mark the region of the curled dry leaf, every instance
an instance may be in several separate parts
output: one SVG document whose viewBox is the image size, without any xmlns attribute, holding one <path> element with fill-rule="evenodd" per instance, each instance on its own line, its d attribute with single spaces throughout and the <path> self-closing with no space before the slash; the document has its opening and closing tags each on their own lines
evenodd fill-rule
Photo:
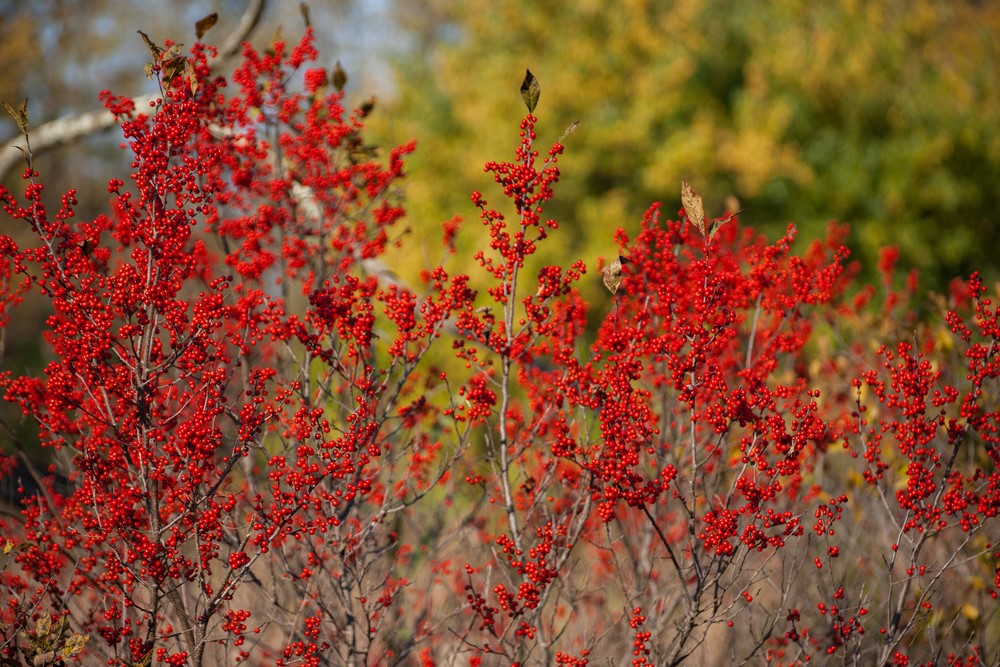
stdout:
<svg viewBox="0 0 1000 667">
<path fill-rule="evenodd" d="M 154 63 L 158 61 L 163 49 L 154 43 L 145 32 L 141 30 L 137 30 L 137 33 L 141 36 L 152 56 Z"/>
<path fill-rule="evenodd" d="M 195 26 L 197 39 L 201 40 L 204 35 L 218 22 L 218 13 L 214 12 L 206 16 L 196 22 Z"/>
<path fill-rule="evenodd" d="M 691 187 L 687 180 L 682 178 L 681 195 L 682 205 L 689 220 L 696 225 L 703 235 L 705 234 L 705 221 L 703 199 Z"/>
<path fill-rule="evenodd" d="M 631 262 L 625 257 L 620 255 L 607 266 L 603 270 L 603 283 L 612 294 L 616 294 L 621 282 L 622 277 L 623 265 Z"/>
<path fill-rule="evenodd" d="M 709 240 L 711 241 L 720 228 L 742 212 L 742 208 L 731 213 L 723 219 L 713 221 L 709 235 Z"/>
</svg>

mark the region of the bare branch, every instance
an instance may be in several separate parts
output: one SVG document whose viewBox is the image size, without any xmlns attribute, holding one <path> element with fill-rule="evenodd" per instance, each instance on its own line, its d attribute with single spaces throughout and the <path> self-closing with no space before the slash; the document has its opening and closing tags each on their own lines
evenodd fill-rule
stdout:
<svg viewBox="0 0 1000 667">
<path fill-rule="evenodd" d="M 258 24 L 265 8 L 265 0 L 250 0 L 249 4 L 235 30 L 224 40 L 219 48 L 219 58 L 228 59 L 239 54 L 242 44 Z"/>
</svg>

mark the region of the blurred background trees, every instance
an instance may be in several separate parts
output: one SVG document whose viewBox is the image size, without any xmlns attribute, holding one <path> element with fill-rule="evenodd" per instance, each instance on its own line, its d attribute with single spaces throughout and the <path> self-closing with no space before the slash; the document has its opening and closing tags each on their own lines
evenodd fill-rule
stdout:
<svg viewBox="0 0 1000 667">
<path fill-rule="evenodd" d="M 464 200 L 484 159 L 503 153 L 506 137 L 493 129 L 518 114 L 518 99 L 507 92 L 528 65 L 543 84 L 539 125 L 556 138 L 570 122 L 581 120 L 563 162 L 562 196 L 549 212 L 563 223 L 581 230 L 567 256 L 610 254 L 609 235 L 618 225 L 634 231 L 649 201 L 660 200 L 676 211 L 679 179 L 685 175 L 705 197 L 710 214 L 721 214 L 727 200 L 745 207 L 743 221 L 775 234 L 794 221 L 803 237 L 816 238 L 831 218 L 852 226 L 851 246 L 872 277 L 878 247 L 890 243 L 901 246 L 901 266 L 919 268 L 924 286 L 942 289 L 950 278 L 979 268 L 995 278 L 1000 174 L 1000 4 L 958 0 L 879 1 L 835 0 L 823 3 L 794 0 L 742 3 L 713 0 L 608 3 L 595 0 L 491 3 L 487 0 L 434 0 L 431 9 L 397 2 L 398 23 L 411 40 L 394 56 L 398 99 L 385 120 L 394 139 L 415 136 L 422 146 L 411 161 L 410 210 L 417 224 L 472 209 Z"/>
<path fill-rule="evenodd" d="M 184 0 L 94 0 L 86 2 L 0 0 L 0 93 L 0 98 L 14 105 L 29 97 L 29 122 L 36 129 L 45 122 L 102 109 L 97 92 L 108 89 L 117 94 L 139 96 L 156 92 L 156 83 L 145 76 L 144 67 L 150 52 L 136 31 L 143 30 L 157 43 L 169 39 L 189 46 L 196 41 L 195 22 L 213 12 L 218 14 L 218 22 L 203 39 L 217 47 L 236 30 L 248 9 L 261 1 L 264 11 L 246 39 L 261 48 L 280 38 L 297 41 L 305 26 L 299 3 L 278 3 L 271 0 L 207 0 L 192 3 Z M 378 79 L 387 80 L 384 66 L 363 51 L 357 26 L 365 25 L 364 39 L 386 43 L 390 40 L 380 33 L 388 24 L 362 2 L 319 3 L 308 12 L 316 27 L 322 51 L 331 58 L 340 58 L 352 74 L 352 86 L 370 87 L 382 67 Z M 43 172 L 51 189 L 77 187 L 82 205 L 105 203 L 107 181 L 125 158 L 118 148 L 120 133 L 110 132 L 89 139 L 85 150 L 69 145 L 54 151 L 35 153 L 36 168 Z M 6 113 L 0 114 L 0 142 L 18 138 L 14 124 Z M 23 162 L 1 177 L 8 187 L 18 186 Z M 92 187 L 96 201 L 89 196 Z"/>
<path fill-rule="evenodd" d="M 439 224 L 457 214 L 476 217 L 468 199 L 485 162 L 509 151 L 502 128 L 521 114 L 515 86 L 529 65 L 543 84 L 540 131 L 556 139 L 571 122 L 581 121 L 564 160 L 563 196 L 548 213 L 580 231 L 572 247 L 553 249 L 553 264 L 613 255 L 609 236 L 617 226 L 633 231 L 651 201 L 663 200 L 674 211 L 680 178 L 685 175 L 704 195 L 711 215 L 736 204 L 745 208 L 743 221 L 776 234 L 793 221 L 804 237 L 815 238 L 831 218 L 852 225 L 851 245 L 871 276 L 878 247 L 890 243 L 901 246 L 901 266 L 919 268 L 924 286 L 942 289 L 952 277 L 977 269 L 1000 277 L 993 265 L 1000 186 L 1000 5 L 972 0 L 834 0 L 826 3 L 780 0 L 748 4 L 714 0 L 656 2 L 433 0 L 425 2 L 348 0 L 309 7 L 322 53 L 340 59 L 349 74 L 349 102 L 376 94 L 379 102 L 370 124 L 386 146 L 417 137 L 421 146 L 410 162 L 409 207 L 415 238 L 401 258 L 404 271 L 422 262 L 421 237 L 437 246 Z M 207 41 L 221 40 L 248 6 L 241 0 L 97 2 L 85 3 L 0 1 L 0 98 L 13 102 L 29 96 L 33 124 L 96 107 L 96 90 L 141 94 L 154 90 L 141 74 L 146 54 L 136 29 L 190 44 L 195 20 L 215 10 L 221 18 Z M 88 151 L 60 151 L 38 159 L 51 184 L 62 183 L 99 196 L 118 154 L 115 137 L 91 140 Z M 303 23 L 296 3 L 270 3 L 251 40 L 259 46 L 282 32 L 298 34 Z M 0 119 L 0 138 L 13 137 L 14 126 Z"/>
</svg>

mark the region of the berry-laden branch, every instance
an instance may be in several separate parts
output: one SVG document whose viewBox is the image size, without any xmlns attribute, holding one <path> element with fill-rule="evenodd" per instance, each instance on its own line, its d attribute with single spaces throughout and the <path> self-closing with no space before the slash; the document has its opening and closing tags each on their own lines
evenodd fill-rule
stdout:
<svg viewBox="0 0 1000 667">
<path fill-rule="evenodd" d="M 365 143 L 366 106 L 346 108 L 343 71 L 310 67 L 316 56 L 309 31 L 295 47 L 277 41 L 265 54 L 244 46 L 242 63 L 228 81 L 213 70 L 212 48 L 149 43 L 162 94 L 145 105 L 104 92 L 103 99 L 122 127 L 132 170 L 109 183 L 110 207 L 92 220 L 79 220 L 72 190 L 52 209 L 28 149 L 23 195 L 0 190 L 9 235 L 0 235 L 0 326 L 5 327 L 32 300 L 45 304 L 44 367 L 4 371 L 0 386 L 51 455 L 51 469 L 17 485 L 23 505 L 2 517 L 0 656 L 5 665 L 72 657 L 115 665 L 634 664 L 994 664 L 997 622 L 1000 407 L 997 403 L 999 312 L 978 276 L 955 284 L 942 321 L 909 317 L 906 295 L 891 291 L 892 252 L 885 253 L 884 303 L 865 287 L 850 299 L 845 227 L 797 252 L 794 226 L 774 242 L 743 226 L 734 211 L 716 218 L 686 180 L 676 221 L 652 205 L 633 236 L 618 228 L 611 262 L 596 262 L 611 298 L 587 304 L 577 288 L 589 271 L 585 261 L 539 267 L 540 249 L 562 226 L 544 215 L 560 177 L 561 138 L 544 153 L 536 149 L 541 85 L 529 72 L 521 89 L 528 108 L 512 160 L 486 163 L 502 205 L 471 195 L 490 238 L 466 276 L 433 266 L 420 273 L 419 292 L 381 270 L 405 212 L 395 194 L 412 143 L 386 150 Z M 900 343 L 887 309 L 912 326 L 912 342 Z M 461 226 L 446 222 L 443 246 L 452 252 Z M 14 478 L 15 459 L 2 456 L 0 474 Z"/>
<path fill-rule="evenodd" d="M 225 81 L 211 70 L 212 49 L 198 44 L 180 67 L 172 44 L 153 50 L 164 95 L 140 110 L 131 99 L 103 95 L 109 110 L 119 118 L 133 160 L 129 186 L 119 178 L 109 184 L 113 209 L 91 221 L 75 221 L 73 191 L 53 217 L 47 212 L 38 174 L 28 167 L 24 205 L 7 191 L 0 192 L 6 215 L 31 227 L 37 243 L 23 247 L 2 237 L 5 318 L 26 298 L 45 298 L 53 309 L 44 334 L 53 359 L 41 375 L 3 375 L 4 395 L 37 423 L 42 442 L 70 465 L 70 492 L 26 501 L 17 565 L 21 575 L 4 583 L 19 593 L 9 621 L 43 607 L 100 641 L 89 645 L 111 664 L 157 663 L 195 665 L 248 661 L 251 656 L 285 664 L 332 655 L 368 663 L 416 647 L 426 629 L 396 627 L 392 616 L 414 565 L 407 539 L 419 534 L 430 543 L 445 538 L 440 527 L 405 518 L 430 493 L 446 489 L 446 474 L 468 442 L 461 425 L 441 415 L 444 373 L 427 373 L 423 359 L 450 319 L 472 307 L 465 279 L 434 270 L 423 299 L 397 284 L 382 288 L 358 266 L 382 253 L 402 212 L 389 195 L 410 145 L 390 150 L 385 166 L 371 160 L 361 140 L 363 112 L 347 115 L 324 70 L 307 69 L 301 92 L 290 91 L 295 72 L 316 56 L 309 31 L 296 48 L 277 43 L 263 56 L 246 46 L 234 96 L 224 97 Z M 318 215 L 300 215 L 300 188 L 312 190 Z"/>
<path fill-rule="evenodd" d="M 118 124 L 117 118 L 106 109 L 99 109 L 49 121 L 31 129 L 31 148 L 19 144 L 28 140 L 24 135 L 9 140 L 0 147 L 0 178 L 6 178 L 24 159 L 23 150 L 29 150 L 35 157 L 55 148 L 76 142 L 86 137 L 115 128 Z M 258 25 L 266 6 L 265 0 L 250 0 L 232 32 L 226 36 L 217 52 L 222 61 L 228 61 L 239 55 L 241 46 L 250 36 Z M 156 100 L 156 94 L 136 98 L 137 107 Z"/>
<path fill-rule="evenodd" d="M 475 255 L 491 281 L 492 307 L 460 325 L 466 337 L 458 356 L 479 372 L 466 388 L 464 418 L 481 420 L 485 446 L 484 466 L 466 477 L 498 511 L 485 536 L 495 547 L 467 565 L 464 587 L 476 622 L 463 635 L 463 646 L 519 664 L 615 653 L 624 643 L 623 627 L 641 617 L 644 631 L 635 635 L 634 664 L 750 663 L 764 655 L 776 663 L 843 654 L 858 660 L 899 660 L 895 638 L 908 637 L 932 620 L 926 612 L 899 626 L 903 607 L 929 609 L 926 590 L 911 598 L 912 585 L 891 583 L 892 598 L 880 598 L 875 585 L 854 582 L 837 559 L 849 551 L 877 554 L 877 547 L 842 541 L 844 509 L 867 502 L 844 478 L 827 479 L 826 470 L 843 464 L 829 450 L 842 434 L 850 373 L 824 385 L 807 371 L 816 329 L 825 325 L 828 312 L 848 313 L 841 300 L 847 286 L 845 229 L 833 227 L 827 241 L 813 243 L 803 255 L 794 255 L 795 228 L 773 244 L 739 225 L 733 213 L 707 221 L 700 198 L 685 182 L 681 220 L 662 221 L 658 207 L 650 208 L 634 241 L 619 230 L 620 255 L 603 273 L 616 301 L 592 345 L 582 345 L 588 309 L 572 288 L 585 269 L 542 268 L 534 295 L 516 298 L 526 258 L 559 226 L 553 221 L 539 224 L 556 179 L 534 166 L 535 116 L 524 119 L 514 162 L 486 164 L 518 217 L 514 227 L 478 193 L 472 196 L 490 233 L 492 251 Z M 990 552 L 965 538 L 949 544 L 927 576 L 929 583 Z M 881 632 L 885 644 L 869 641 L 872 605 L 880 599 L 893 620 Z M 943 477 L 954 482 L 956 440 L 923 453 L 942 457 Z M 912 417 L 938 430 L 946 425 L 918 404 Z M 823 581 L 813 613 L 801 614 L 802 600 L 816 600 L 813 566 Z M 983 513 L 966 519 L 977 526 L 995 518 L 989 499 Z M 591 614 L 605 614 L 600 630 L 581 628 Z M 613 619 L 606 618 L 609 599 L 627 601 Z M 915 543 L 914 560 L 934 532 L 926 529 Z M 928 503 L 939 508 L 946 501 L 944 485 Z M 834 394 L 824 401 L 821 384 Z M 972 471 L 972 480 L 993 479 Z"/>
<path fill-rule="evenodd" d="M 615 580 L 563 569 L 588 541 L 607 542 L 595 554 L 606 560 L 625 545 L 638 517 L 647 516 L 653 542 L 658 544 L 681 591 L 660 618 L 682 618 L 659 648 L 658 661 L 678 664 L 706 639 L 707 628 L 735 615 L 736 600 L 750 601 L 749 588 L 768 578 L 767 561 L 757 555 L 778 549 L 805 532 L 786 495 L 795 499 L 809 452 L 829 438 L 826 424 L 816 416 L 815 396 L 802 383 L 768 386 L 781 354 L 801 350 L 808 334 L 804 311 L 837 295 L 844 249 L 813 253 L 808 260 L 790 256 L 791 234 L 773 246 L 754 243 L 718 221 L 698 240 L 692 227 L 673 222 L 661 229 L 656 208 L 650 211 L 636 245 L 623 251 L 615 280 L 630 297 L 606 324 L 582 361 L 576 344 L 585 327 L 586 308 L 571 288 L 585 271 L 581 263 L 564 274 L 555 266 L 540 271 L 536 295 L 517 302 L 516 292 L 525 258 L 559 226 L 553 221 L 541 224 L 540 208 L 549 198 L 558 172 L 534 169 L 535 117 L 529 115 L 521 124 L 521 143 L 513 162 L 486 164 L 517 214 L 519 224 L 511 231 L 504 216 L 477 193 L 472 197 L 490 231 L 492 255 L 480 251 L 475 257 L 496 283 L 488 290 L 503 318 L 461 323 L 468 339 L 459 356 L 482 371 L 467 391 L 471 413 L 484 420 L 490 477 L 474 476 L 505 515 L 504 529 L 496 537 L 499 560 L 511 573 L 508 581 L 494 585 L 495 607 L 472 584 L 466 585 L 487 635 L 481 649 L 521 661 L 537 654 L 551 660 L 552 640 L 572 626 L 570 609 L 579 609 L 583 598 L 572 581 L 581 577 L 601 592 Z M 757 312 L 747 338 L 760 349 L 737 356 L 745 312 Z M 651 588 L 626 581 L 619 594 L 632 600 Z M 623 525 L 621 536 L 595 529 L 618 519 Z M 626 554 L 625 562 L 649 562 L 642 552 Z M 523 527 L 544 519 L 544 530 L 526 531 Z M 660 578 L 664 573 L 655 565 L 644 576 Z M 678 431 L 669 439 L 661 432 L 666 425 Z M 563 148 L 556 143 L 549 155 L 552 162 Z M 735 456 L 736 472 L 731 474 L 726 462 Z M 547 603 L 555 619 L 546 622 Z M 597 639 L 576 637 L 587 646 Z M 498 624 L 501 612 L 512 620 Z M 493 354 L 499 370 L 489 368 Z M 728 251 L 724 244 L 744 245 Z"/>
</svg>

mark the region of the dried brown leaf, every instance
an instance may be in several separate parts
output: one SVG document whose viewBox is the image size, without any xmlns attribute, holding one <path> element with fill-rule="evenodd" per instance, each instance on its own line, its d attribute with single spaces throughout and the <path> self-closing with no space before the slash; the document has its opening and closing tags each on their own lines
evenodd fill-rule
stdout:
<svg viewBox="0 0 1000 667">
<path fill-rule="evenodd" d="M 612 294 L 616 294 L 622 279 L 623 265 L 631 262 L 623 256 L 619 255 L 616 259 L 612 260 L 603 270 L 603 283 Z"/>
<path fill-rule="evenodd" d="M 681 197 L 682 205 L 689 220 L 705 235 L 705 220 L 703 200 L 700 195 L 697 194 L 686 180 L 682 178 Z"/>
<path fill-rule="evenodd" d="M 338 60 L 332 72 L 332 82 L 334 87 L 337 92 L 342 92 L 348 80 L 348 76 Z"/>
<path fill-rule="evenodd" d="M 153 43 L 146 33 L 141 30 L 137 30 L 150 51 L 153 58 L 154 63 L 158 61 L 163 49 L 157 45 Z"/>
<path fill-rule="evenodd" d="M 208 30 L 212 28 L 217 23 L 218 17 L 218 13 L 212 13 L 197 21 L 195 25 L 197 39 L 200 40 Z"/>
<path fill-rule="evenodd" d="M 7 101 L 2 102 L 3 106 L 7 112 L 15 122 L 22 135 L 26 135 L 28 131 L 27 105 L 28 101 L 26 97 L 16 110 Z"/>
<path fill-rule="evenodd" d="M 713 221 L 709 236 L 709 240 L 711 241 L 722 226 L 731 221 L 733 218 L 741 213 L 743 209 L 741 209 L 729 214 L 726 218 L 719 220 Z"/>
</svg>

